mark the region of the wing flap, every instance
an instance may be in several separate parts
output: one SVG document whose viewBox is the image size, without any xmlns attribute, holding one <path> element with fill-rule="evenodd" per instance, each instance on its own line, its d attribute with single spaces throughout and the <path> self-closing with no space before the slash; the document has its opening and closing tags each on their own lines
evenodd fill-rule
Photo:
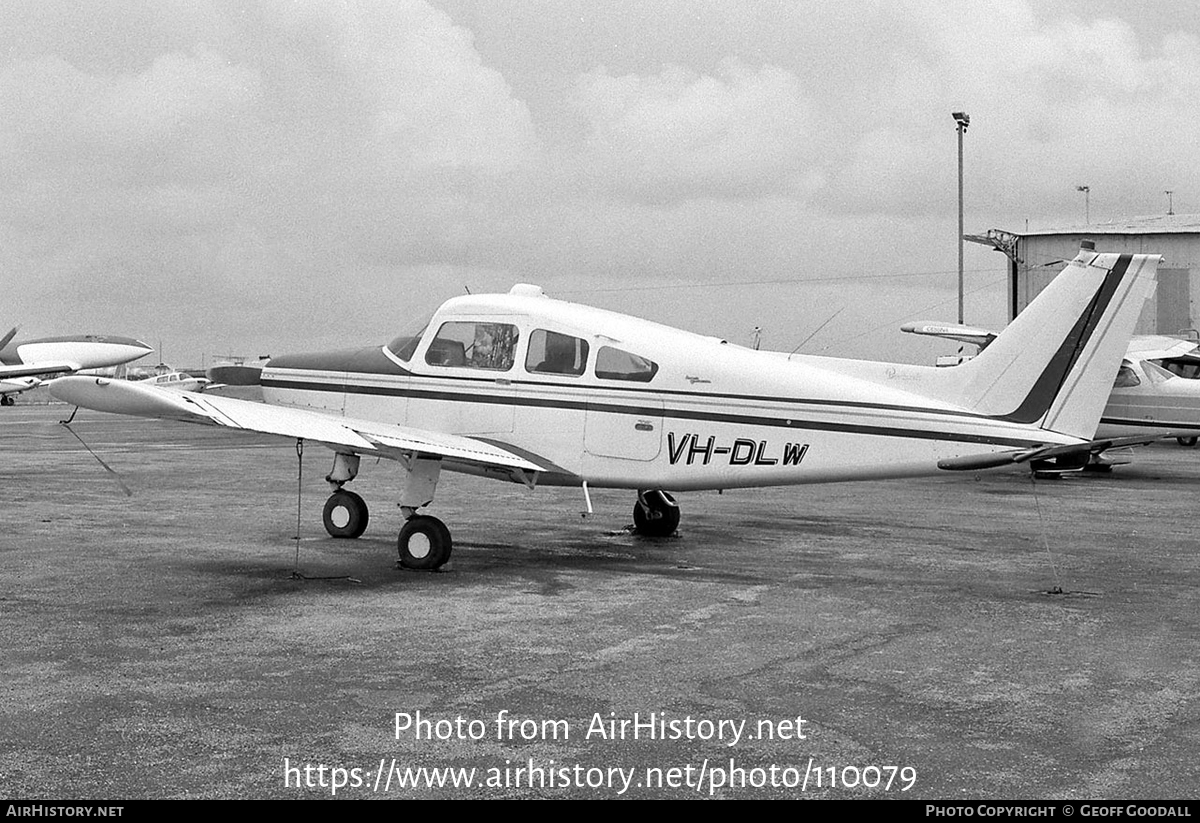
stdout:
<svg viewBox="0 0 1200 823">
<path fill-rule="evenodd" d="M 417 454 L 440 456 L 474 464 L 540 472 L 543 468 L 502 448 L 467 437 L 390 424 L 346 418 L 318 411 L 275 406 L 241 399 L 178 392 L 134 382 L 77 376 L 59 378 L 50 384 L 50 392 L 60 400 L 94 410 L 204 424 L 319 442 L 338 450 L 401 459 Z"/>
</svg>

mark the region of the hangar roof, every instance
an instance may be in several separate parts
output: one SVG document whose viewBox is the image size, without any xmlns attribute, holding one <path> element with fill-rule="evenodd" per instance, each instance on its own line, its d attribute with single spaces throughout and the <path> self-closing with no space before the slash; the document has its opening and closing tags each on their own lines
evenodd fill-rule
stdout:
<svg viewBox="0 0 1200 823">
<path fill-rule="evenodd" d="M 1082 235 L 1093 234 L 1097 235 L 1116 234 L 1127 235 L 1150 234 L 1200 234 L 1200 214 L 1170 214 L 1135 217 L 1121 220 L 1064 227 L 1013 232 L 1015 235 L 1023 237 L 1053 235 Z"/>
</svg>

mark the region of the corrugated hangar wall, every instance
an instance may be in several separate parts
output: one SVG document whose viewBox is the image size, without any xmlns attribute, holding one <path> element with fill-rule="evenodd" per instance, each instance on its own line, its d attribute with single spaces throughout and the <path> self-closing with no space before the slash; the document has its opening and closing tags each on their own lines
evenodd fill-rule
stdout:
<svg viewBox="0 0 1200 823">
<path fill-rule="evenodd" d="M 1200 232 L 1142 233 L 1126 233 L 1116 234 L 1076 229 L 1068 233 L 1018 235 L 1016 258 L 1010 273 L 1010 314 L 1017 314 L 1062 270 L 1063 262 L 1077 255 L 1082 239 L 1093 240 L 1097 251 L 1160 254 L 1163 258 L 1158 270 L 1158 282 L 1155 294 L 1147 301 L 1134 333 L 1141 334 L 1180 334 L 1197 328 L 1197 314 L 1194 302 L 1200 294 Z"/>
</svg>

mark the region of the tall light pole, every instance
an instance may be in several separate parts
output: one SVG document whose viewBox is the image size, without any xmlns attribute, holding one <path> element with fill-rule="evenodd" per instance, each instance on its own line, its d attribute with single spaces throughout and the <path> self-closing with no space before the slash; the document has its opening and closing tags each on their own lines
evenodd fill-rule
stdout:
<svg viewBox="0 0 1200 823">
<path fill-rule="evenodd" d="M 958 242 L 959 246 L 958 257 L 958 322 L 961 326 L 964 322 L 964 251 L 963 186 L 963 136 L 970 122 L 969 115 L 963 112 L 955 112 L 951 114 L 957 125 L 958 161 Z"/>
<path fill-rule="evenodd" d="M 1164 192 L 1168 197 L 1168 202 L 1169 202 L 1167 215 L 1174 215 L 1173 208 L 1173 190 L 1168 190 Z"/>
<path fill-rule="evenodd" d="M 1076 187 L 1078 192 L 1083 192 L 1085 195 L 1085 224 L 1090 224 L 1090 187 L 1086 185 L 1081 185 Z"/>
</svg>

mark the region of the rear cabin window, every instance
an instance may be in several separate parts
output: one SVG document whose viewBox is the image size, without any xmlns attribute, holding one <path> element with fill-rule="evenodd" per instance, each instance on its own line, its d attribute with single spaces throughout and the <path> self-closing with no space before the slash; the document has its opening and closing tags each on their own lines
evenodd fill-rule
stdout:
<svg viewBox="0 0 1200 823">
<path fill-rule="evenodd" d="M 589 347 L 585 340 L 571 336 L 538 328 L 530 336 L 525 365 L 527 371 L 531 373 L 579 376 L 583 374 L 587 363 Z"/>
<path fill-rule="evenodd" d="M 426 361 L 428 365 L 506 371 L 512 368 L 519 333 L 516 326 L 504 323 L 452 321 L 443 324 L 426 352 Z"/>
<path fill-rule="evenodd" d="M 658 365 L 649 359 L 618 349 L 602 345 L 598 352 L 595 370 L 596 376 L 602 379 L 638 382 L 650 382 L 658 370 Z"/>
</svg>

